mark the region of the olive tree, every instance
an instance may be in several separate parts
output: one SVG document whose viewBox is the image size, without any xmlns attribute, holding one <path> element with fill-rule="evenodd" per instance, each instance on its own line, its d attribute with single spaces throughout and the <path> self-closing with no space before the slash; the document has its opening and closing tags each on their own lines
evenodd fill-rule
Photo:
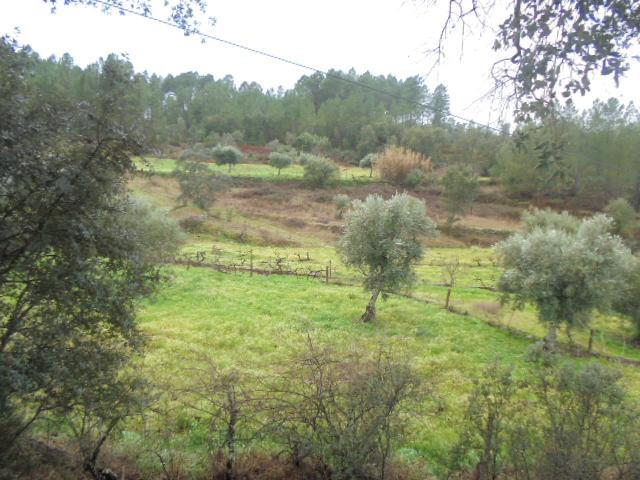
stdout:
<svg viewBox="0 0 640 480">
<path fill-rule="evenodd" d="M 181 190 L 181 194 L 179 200 L 186 204 L 186 200 L 191 200 L 201 209 L 206 210 L 213 204 L 218 193 L 227 189 L 231 181 L 228 175 L 213 171 L 209 167 L 207 163 L 194 162 L 191 161 L 182 163 L 174 173 L 178 180 Z"/>
<path fill-rule="evenodd" d="M 413 264 L 423 256 L 423 248 L 419 239 L 420 235 L 430 235 L 435 233 L 436 225 L 426 214 L 426 207 L 424 202 L 403 193 L 395 195 L 387 201 L 377 195 L 369 195 L 364 202 L 355 200 L 351 213 L 347 216 L 346 228 L 337 248 L 345 264 L 359 269 L 365 278 L 364 283 L 366 288 L 372 292 L 371 298 L 360 320 L 366 323 L 376 318 L 376 302 L 381 292 L 386 289 L 394 289 L 410 285 L 414 279 Z"/>
<path fill-rule="evenodd" d="M 242 160 L 243 156 L 241 151 L 236 148 L 232 146 L 226 145 L 217 145 L 212 151 L 216 164 L 221 165 L 228 165 L 228 170 L 231 171 L 231 166 L 238 164 Z"/>
<path fill-rule="evenodd" d="M 503 292 L 505 301 L 510 301 L 520 308 L 530 303 L 537 309 L 539 320 L 548 325 L 547 346 L 552 349 L 555 345 L 557 328 L 563 324 L 569 329 L 587 324 L 591 313 L 597 309 L 602 310 L 610 308 L 624 289 L 624 281 L 634 257 L 619 237 L 610 233 L 613 221 L 604 214 L 580 221 L 576 231 L 541 226 L 514 235 L 497 245 L 497 252 L 504 270 L 498 282 L 498 289 Z"/>
<path fill-rule="evenodd" d="M 359 161 L 359 166 L 362 168 L 369 168 L 370 173 L 369 177 L 371 178 L 373 173 L 373 169 L 378 157 L 377 158 L 377 154 L 374 153 L 370 153 L 366 155 Z"/>
<path fill-rule="evenodd" d="M 292 157 L 286 153 L 276 152 L 272 152 L 269 156 L 269 165 L 278 170 L 278 176 L 280 175 L 281 169 L 286 168 L 290 166 L 292 162 Z"/>
</svg>

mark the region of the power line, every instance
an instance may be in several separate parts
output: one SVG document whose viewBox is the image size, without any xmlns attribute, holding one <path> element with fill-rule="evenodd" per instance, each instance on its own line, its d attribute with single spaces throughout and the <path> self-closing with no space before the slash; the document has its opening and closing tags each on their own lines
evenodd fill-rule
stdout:
<svg viewBox="0 0 640 480">
<path fill-rule="evenodd" d="M 196 29 L 188 29 L 189 35 L 195 35 L 256 54 L 300 68 L 319 73 L 327 77 L 334 78 L 342 81 L 374 92 L 401 101 L 416 105 L 434 112 L 438 111 L 430 105 L 423 103 L 388 92 L 355 80 L 338 75 L 282 57 L 260 50 L 202 32 Z M 175 23 L 145 14 L 129 8 L 118 5 L 102 0 L 94 0 L 94 3 L 99 4 L 152 21 L 174 28 L 184 31 L 184 28 Z M 501 133 L 500 129 L 449 112 L 448 116 L 460 120 L 469 124 L 480 126 L 496 132 Z"/>
</svg>

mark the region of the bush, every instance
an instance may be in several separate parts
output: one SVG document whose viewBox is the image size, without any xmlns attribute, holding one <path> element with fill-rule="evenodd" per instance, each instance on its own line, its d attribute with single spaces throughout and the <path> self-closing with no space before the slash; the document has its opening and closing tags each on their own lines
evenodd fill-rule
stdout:
<svg viewBox="0 0 640 480">
<path fill-rule="evenodd" d="M 638 406 L 630 398 L 620 381 L 622 377 L 619 372 L 597 363 L 588 364 L 578 368 L 574 365 L 560 365 L 554 356 L 538 351 L 532 356 L 536 363 L 523 382 L 516 382 L 510 369 L 495 365 L 490 367 L 476 385 L 470 397 L 461 436 L 451 455 L 452 471 L 474 471 L 473 478 L 484 480 L 507 478 L 570 480 L 576 479 L 601 480 L 608 478 L 629 479 L 638 478 L 639 414 Z"/>
<path fill-rule="evenodd" d="M 306 162 L 304 166 L 304 179 L 313 187 L 323 188 L 336 182 L 339 177 L 339 170 L 336 164 L 332 161 L 324 157 L 312 156 L 307 156 Z"/>
<path fill-rule="evenodd" d="M 416 170 L 422 171 L 424 176 L 422 178 L 431 171 L 432 165 L 430 159 L 416 152 L 402 148 L 393 146 L 386 149 L 377 159 L 376 166 L 380 174 L 381 178 L 395 185 L 406 185 L 410 174 Z M 414 172 L 413 181 L 417 180 L 417 176 Z"/>
<path fill-rule="evenodd" d="M 217 165 L 228 165 L 229 171 L 231 170 L 232 165 L 238 164 L 242 159 L 243 155 L 238 149 L 232 146 L 224 146 L 218 145 L 212 150 L 212 154 L 215 159 Z"/>
<path fill-rule="evenodd" d="M 420 169 L 414 169 L 408 174 L 404 185 L 410 188 L 414 188 L 421 184 L 425 182 L 426 176 L 424 171 Z"/>
<path fill-rule="evenodd" d="M 331 473 L 330 478 L 338 480 L 388 478 L 394 443 L 400 438 L 403 419 L 402 410 L 407 403 L 420 397 L 419 381 L 407 362 L 382 349 L 372 353 L 353 349 L 349 355 L 341 355 L 327 347 L 318 347 L 309 339 L 308 350 L 291 359 L 289 370 L 279 378 L 282 384 L 274 385 L 272 391 L 277 392 L 275 405 L 270 406 L 276 417 L 271 423 L 280 426 L 279 441 L 291 449 L 294 464 L 299 465 L 308 459 L 321 462 Z"/>
<path fill-rule="evenodd" d="M 629 239 L 633 238 L 637 230 L 636 212 L 626 199 L 622 198 L 618 198 L 609 202 L 603 211 L 612 218 L 614 223 L 614 232 L 624 238 Z"/>
<path fill-rule="evenodd" d="M 190 161 L 209 162 L 212 160 L 213 156 L 210 150 L 208 150 L 200 144 L 197 144 L 193 146 L 184 150 L 178 157 L 178 161 Z"/>
<path fill-rule="evenodd" d="M 523 230 L 528 233 L 532 233 L 535 229 L 552 230 L 562 231 L 568 233 L 575 233 L 578 229 L 580 225 L 580 220 L 570 214 L 566 211 L 559 213 L 548 208 L 543 210 L 535 209 L 529 212 L 525 212 L 522 217 L 523 224 Z"/>
<path fill-rule="evenodd" d="M 269 156 L 269 165 L 278 170 L 278 176 L 279 176 L 282 168 L 286 168 L 290 166 L 292 162 L 291 156 L 285 153 L 276 152 L 272 152 Z"/>
<path fill-rule="evenodd" d="M 343 194 L 339 194 L 334 197 L 334 203 L 336 207 L 336 218 L 341 219 L 343 218 L 344 214 L 348 208 L 350 204 L 350 196 Z"/>
<path fill-rule="evenodd" d="M 184 204 L 189 200 L 193 201 L 199 208 L 206 210 L 213 204 L 217 193 L 227 189 L 231 179 L 227 175 L 212 171 L 207 164 L 196 162 L 186 162 L 179 167 L 174 173 L 178 180 L 181 190 L 181 194 L 179 200 Z"/>
<path fill-rule="evenodd" d="M 445 207 L 448 213 L 447 221 L 450 226 L 457 220 L 457 216 L 463 214 L 471 207 L 477 196 L 479 191 L 479 182 L 477 178 L 469 168 L 450 168 L 441 180 L 444 187 L 444 199 Z"/>
</svg>

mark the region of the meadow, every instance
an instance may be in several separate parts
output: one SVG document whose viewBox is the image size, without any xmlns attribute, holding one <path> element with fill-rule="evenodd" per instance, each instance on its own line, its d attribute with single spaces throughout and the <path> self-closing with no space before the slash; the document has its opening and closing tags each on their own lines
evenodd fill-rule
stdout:
<svg viewBox="0 0 640 480">
<path fill-rule="evenodd" d="M 269 217 L 253 210 L 256 199 L 250 195 L 246 205 L 236 200 L 256 187 L 254 183 L 244 183 L 221 195 L 200 232 L 191 233 L 178 258 L 191 264 L 167 266 L 172 281 L 152 299 L 142 303 L 138 316 L 142 330 L 149 340 L 145 354 L 139 361 L 140 369 L 166 396 L 190 383 L 198 357 L 211 358 L 219 368 L 249 373 L 254 378 L 268 377 L 292 361 L 292 355 L 301 349 L 309 336 L 337 350 L 388 348 L 406 357 L 423 380 L 437 392 L 437 408 L 425 397 L 423 411 L 410 420 L 399 450 L 402 457 L 423 459 L 430 473 L 444 473 L 443 459 L 457 438 L 459 420 L 475 378 L 493 361 L 513 366 L 518 372 L 529 368 L 526 358 L 532 346 L 544 337 L 545 330 L 530 307 L 518 312 L 503 304 L 494 288 L 500 271 L 491 247 L 443 247 L 447 238 L 425 239 L 426 254 L 416 267 L 416 283 L 409 291 L 391 292 L 379 303 L 377 320 L 371 324 L 357 323 L 370 295 L 361 288 L 361 274 L 344 266 L 334 247 L 342 220 L 336 219 L 332 204 L 325 198 L 317 199 L 319 192 L 299 193 L 297 184 L 279 184 L 270 166 L 238 164 L 231 173 L 249 172 L 246 177 L 255 182 L 274 181 L 282 196 L 292 202 L 309 201 L 307 208 L 297 210 L 298 218 L 291 210 Z M 586 329 L 573 332 L 573 340 L 561 337 L 566 362 L 581 363 L 592 361 L 586 350 L 591 334 L 592 352 L 624 371 L 626 385 L 636 394 L 640 391 L 640 350 L 632 343 L 633 329 L 624 319 L 599 314 L 592 323 L 593 334 Z M 133 195 L 143 196 L 178 219 L 203 213 L 193 206 L 179 207 L 175 205 L 176 186 L 165 178 L 152 180 L 132 180 Z M 179 436 L 186 456 L 193 462 L 207 450 L 201 424 L 190 419 Z M 133 448 L 141 442 L 142 426 L 134 422 L 128 425 L 119 443 L 121 449 Z M 331 221 L 311 223 L 309 215 L 316 207 Z M 264 211 L 276 211 L 280 202 L 260 197 Z M 499 226 L 505 219 L 487 216 L 482 223 Z M 157 160 L 157 168 L 169 171 L 173 164 L 167 160 Z M 172 407 L 172 415 L 189 417 L 178 405 Z M 454 286 L 446 270 L 457 264 Z M 448 289 L 451 293 L 450 310 L 443 308 Z M 245 237 L 229 234 L 242 228 L 249 232 Z M 269 447 L 269 441 L 262 438 L 263 446 Z M 264 232 L 259 242 L 257 232 Z"/>
</svg>

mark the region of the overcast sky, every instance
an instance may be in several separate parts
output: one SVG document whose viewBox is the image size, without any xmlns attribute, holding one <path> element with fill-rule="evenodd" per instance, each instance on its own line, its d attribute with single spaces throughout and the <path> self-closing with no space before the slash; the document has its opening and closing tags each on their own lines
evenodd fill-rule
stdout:
<svg viewBox="0 0 640 480">
<path fill-rule="evenodd" d="M 327 0 L 313 3 L 299 0 L 211 0 L 209 13 L 217 18 L 216 26 L 205 29 L 213 35 L 323 70 L 354 68 L 360 73 L 368 70 L 374 74 L 392 74 L 400 78 L 421 74 L 431 89 L 441 82 L 449 88 L 452 112 L 485 123 L 494 123 L 499 117 L 494 101 L 478 99 L 490 90 L 489 68 L 495 57 L 490 49 L 493 39 L 490 32 L 468 38 L 460 56 L 459 38 L 451 38 L 447 59 L 439 68 L 431 70 L 434 61 L 424 53 L 436 42 L 443 13 L 409 1 L 399 0 Z M 291 88 L 299 77 L 310 72 L 212 41 L 202 44 L 197 37 L 186 37 L 175 29 L 131 15 L 105 14 L 93 7 L 60 5 L 54 15 L 43 0 L 0 0 L 0 34 L 11 34 L 16 26 L 21 30 L 17 37 L 21 44 L 28 44 L 43 57 L 69 52 L 77 64 L 83 67 L 110 53 L 126 53 L 137 71 L 147 71 L 163 75 L 194 71 L 219 78 L 231 73 L 238 84 L 244 81 L 256 81 L 266 88 Z M 592 98 L 613 96 L 640 104 L 640 65 L 636 64 L 619 89 L 615 89 L 610 80 L 596 82 Z"/>
</svg>

